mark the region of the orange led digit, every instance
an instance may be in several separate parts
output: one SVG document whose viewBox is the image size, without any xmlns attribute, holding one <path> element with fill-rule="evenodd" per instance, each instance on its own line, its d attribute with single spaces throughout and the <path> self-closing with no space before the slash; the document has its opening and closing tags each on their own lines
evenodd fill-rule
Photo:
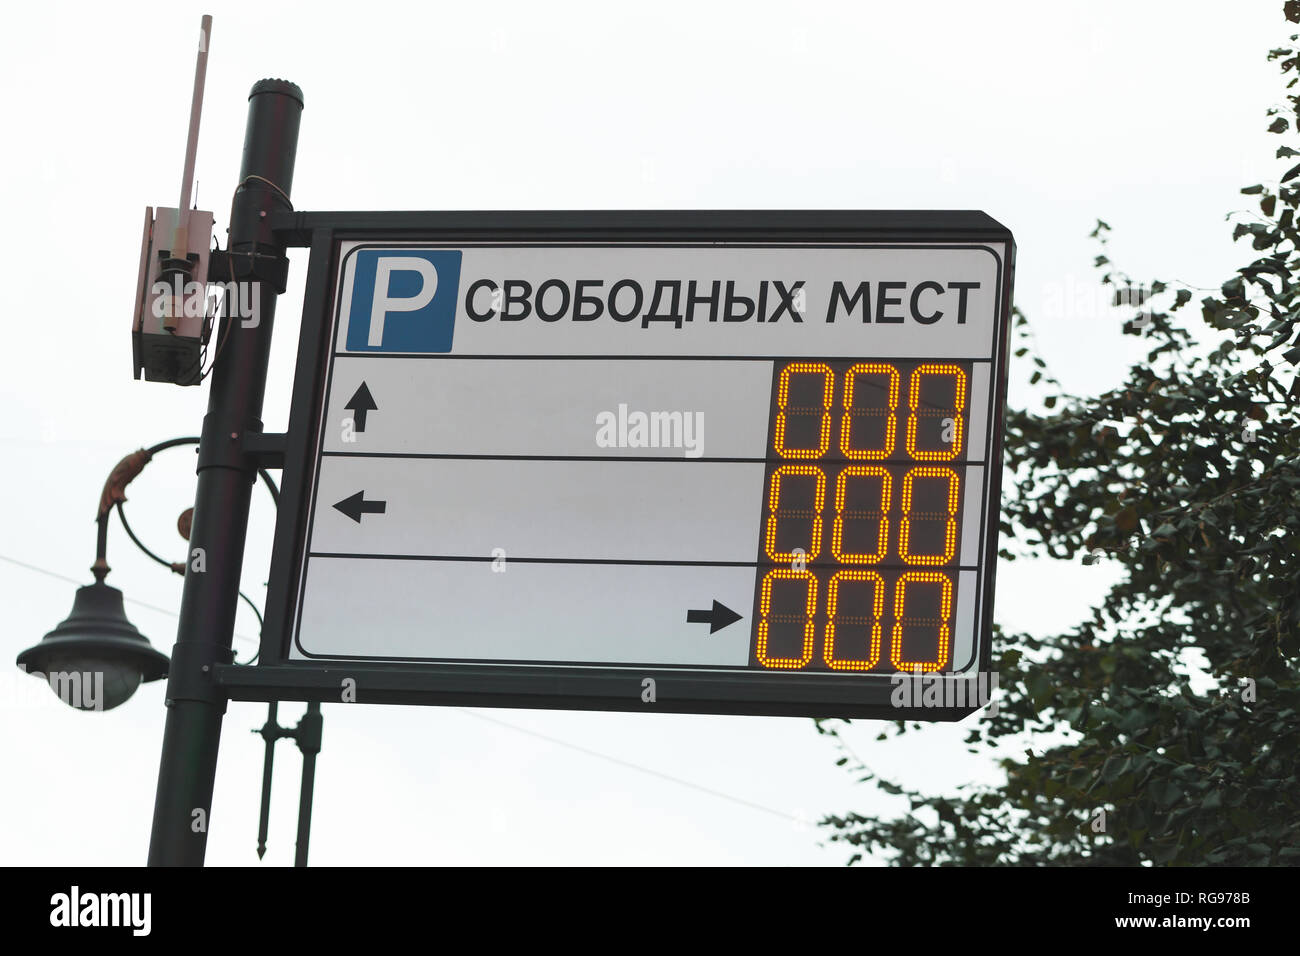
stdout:
<svg viewBox="0 0 1300 956">
<path fill-rule="evenodd" d="M 963 440 L 962 421 L 966 408 L 967 388 L 967 374 L 961 367 L 953 364 L 931 364 L 920 365 L 912 373 L 909 390 L 909 411 L 906 434 L 906 451 L 914 460 L 929 461 L 939 461 L 952 460 L 960 454 Z M 952 419 L 952 439 L 948 444 L 949 448 L 938 450 L 916 450 L 916 439 L 918 416 L 923 404 L 921 393 L 924 376 L 951 375 L 954 381 L 954 407 L 950 409 L 927 407 L 923 410 L 927 418 Z"/>
<path fill-rule="evenodd" d="M 895 586 L 895 623 L 892 634 L 890 661 L 900 671 L 909 671 L 935 672 L 947 666 L 950 651 L 953 583 L 949 576 L 940 572 L 924 571 L 909 571 L 899 577 Z M 940 617 L 936 619 L 930 618 L 908 618 L 905 612 L 907 585 L 916 583 L 937 583 L 941 585 Z M 935 660 L 930 661 L 913 661 L 903 659 L 903 635 L 905 626 L 918 626 L 933 625 L 937 632 L 937 647 Z"/>
<path fill-rule="evenodd" d="M 831 426 L 831 410 L 834 388 L 834 373 L 826 363 L 804 362 L 795 362 L 782 369 L 778 385 L 778 410 L 775 427 L 774 444 L 776 451 L 784 458 L 818 458 L 828 450 Z M 817 448 L 787 448 L 785 444 L 787 420 L 789 409 L 789 383 L 791 376 L 799 374 L 818 374 L 823 376 L 822 399 L 820 414 L 819 443 Z M 796 407 L 795 411 L 811 411 Z"/>
<path fill-rule="evenodd" d="M 882 363 L 860 363 L 849 368 L 845 376 L 843 411 L 840 433 L 840 448 L 845 457 L 856 460 L 888 458 L 894 451 L 897 424 L 896 415 L 899 401 L 900 375 L 894 366 Z M 882 409 L 874 408 L 854 409 L 854 394 L 856 379 L 860 375 L 883 375 L 887 377 L 888 409 L 884 410 L 886 422 L 882 447 L 877 449 L 859 449 L 851 447 L 851 429 L 854 415 L 864 416 L 878 414 Z"/>
<path fill-rule="evenodd" d="M 869 671 L 877 665 L 880 659 L 881 641 L 881 618 L 883 614 L 885 582 L 878 572 L 867 570 L 844 570 L 833 575 L 829 581 L 827 611 L 829 619 L 825 630 L 824 659 L 828 666 L 836 670 Z M 839 590 L 841 582 L 868 582 L 872 588 L 872 615 L 869 623 L 868 654 L 866 660 L 843 659 L 837 658 L 835 649 L 837 629 L 840 619 L 838 615 Z M 845 623 L 858 623 L 861 618 L 852 618 Z"/>
<path fill-rule="evenodd" d="M 764 667 L 782 669 L 797 669 L 805 667 L 812 659 L 815 635 L 814 617 L 817 601 L 817 581 L 811 572 L 788 569 L 775 569 L 767 574 L 763 581 L 760 597 L 760 614 L 757 632 L 756 657 Z M 805 608 L 801 654 L 800 658 L 768 657 L 769 618 L 771 614 L 772 600 L 771 592 L 774 582 L 779 580 L 802 580 L 806 582 Z"/>
<path fill-rule="evenodd" d="M 938 466 L 923 466 L 910 469 L 904 476 L 902 491 L 902 514 L 899 536 L 899 555 L 905 562 L 915 565 L 942 565 L 951 560 L 955 553 L 960 478 L 951 468 Z M 912 510 L 914 481 L 918 479 L 944 479 L 948 482 L 946 516 L 927 512 L 914 514 Z M 938 555 L 918 555 L 911 552 L 911 521 L 916 520 L 937 520 L 941 517 L 945 519 L 944 552 Z"/>
<path fill-rule="evenodd" d="M 788 563 L 801 559 L 812 560 L 818 556 L 820 549 L 826 480 L 824 472 L 815 465 L 783 465 L 773 472 L 769 485 L 767 525 L 765 539 L 765 549 L 768 557 L 775 562 Z M 781 516 L 808 517 L 811 522 L 810 540 L 805 555 L 797 555 L 792 551 L 776 551 L 777 523 Z M 813 476 L 816 480 L 813 510 L 811 514 L 803 510 L 787 509 L 782 516 L 780 506 L 782 476 Z"/>
<path fill-rule="evenodd" d="M 835 514 L 832 539 L 832 553 L 839 562 L 851 564 L 873 564 L 882 560 L 887 552 L 889 523 L 887 515 L 892 498 L 892 479 L 886 468 L 879 466 L 850 466 L 843 469 L 837 477 L 835 495 Z M 846 511 L 845 504 L 849 479 L 878 478 L 881 484 L 878 512 L 847 511 L 849 517 L 879 517 L 879 528 L 876 550 L 870 553 L 845 552 L 843 548 L 843 528 Z"/>
</svg>

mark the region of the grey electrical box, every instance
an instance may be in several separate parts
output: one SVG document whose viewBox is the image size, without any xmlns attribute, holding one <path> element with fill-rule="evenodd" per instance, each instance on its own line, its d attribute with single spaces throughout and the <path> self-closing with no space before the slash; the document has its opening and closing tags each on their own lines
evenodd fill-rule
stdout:
<svg viewBox="0 0 1300 956">
<path fill-rule="evenodd" d="M 207 210 L 146 207 L 132 335 L 135 378 L 184 385 L 197 385 L 201 380 L 202 351 L 210 330 L 207 285 L 213 214 Z"/>
</svg>

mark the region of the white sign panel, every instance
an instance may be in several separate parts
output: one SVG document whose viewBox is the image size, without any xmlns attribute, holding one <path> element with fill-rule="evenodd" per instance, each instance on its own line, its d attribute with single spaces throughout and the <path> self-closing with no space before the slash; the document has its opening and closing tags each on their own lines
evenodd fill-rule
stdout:
<svg viewBox="0 0 1300 956">
<path fill-rule="evenodd" d="M 999 371 L 1008 244 L 798 245 L 726 244 L 421 244 L 341 243 L 333 323 L 289 659 L 617 668 L 645 667 L 879 678 L 900 672 L 969 673 L 979 659 L 996 511 Z"/>
</svg>

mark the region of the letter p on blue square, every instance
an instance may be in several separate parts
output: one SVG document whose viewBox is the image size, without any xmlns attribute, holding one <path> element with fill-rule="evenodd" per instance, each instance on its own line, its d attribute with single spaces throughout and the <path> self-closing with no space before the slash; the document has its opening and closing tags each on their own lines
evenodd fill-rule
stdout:
<svg viewBox="0 0 1300 956">
<path fill-rule="evenodd" d="M 451 352 L 462 254 L 459 250 L 398 249 L 372 249 L 360 249 L 353 254 L 353 282 L 348 314 L 346 350 L 350 352 L 387 352 L 428 353 Z"/>
</svg>

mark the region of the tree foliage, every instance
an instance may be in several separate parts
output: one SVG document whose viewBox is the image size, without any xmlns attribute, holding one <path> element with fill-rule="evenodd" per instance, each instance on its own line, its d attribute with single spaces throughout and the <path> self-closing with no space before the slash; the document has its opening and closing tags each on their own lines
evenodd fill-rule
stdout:
<svg viewBox="0 0 1300 956">
<path fill-rule="evenodd" d="M 1300 362 L 1300 151 L 1283 145 L 1275 155 L 1290 160 L 1278 183 L 1245 187 L 1260 212 L 1235 215 L 1234 239 L 1250 241 L 1251 259 L 1210 296 L 1161 280 L 1142 284 L 1152 295 L 1123 331 L 1151 344 L 1145 360 L 1131 366 L 1122 385 L 1096 397 L 1067 396 L 1036 351 L 1026 318 L 1016 312 L 1017 356 L 1033 362 L 1030 379 L 1046 411 L 1008 410 L 1003 515 L 1004 559 L 1028 556 L 1113 563 L 1123 575 L 1088 619 L 1063 633 L 1045 637 L 997 633 L 994 668 L 1002 682 L 997 715 L 976 719 L 966 741 L 973 751 L 996 754 L 1006 782 L 998 787 L 967 786 L 954 795 L 926 796 L 873 774 L 850 752 L 835 722 L 818 722 L 820 731 L 838 737 L 847 764 L 884 792 L 905 798 L 910 808 L 892 820 L 852 813 L 821 821 L 829 840 L 853 848 L 852 863 L 872 853 L 895 864 L 1294 864 L 1300 861 L 1300 693 L 1296 670 L 1300 641 L 1300 387 L 1287 388 Z M 1093 235 L 1104 247 L 1096 262 L 1103 282 L 1121 293 L 1132 284 L 1105 256 L 1108 225 L 1099 221 Z M 1300 95 L 1287 93 L 1288 108 L 1269 110 L 1271 133 L 1293 135 Z M 1271 50 L 1291 91 L 1300 76 L 1300 49 Z M 1300 2 L 1288 0 L 1283 11 L 1291 23 L 1300 22 Z"/>
</svg>

